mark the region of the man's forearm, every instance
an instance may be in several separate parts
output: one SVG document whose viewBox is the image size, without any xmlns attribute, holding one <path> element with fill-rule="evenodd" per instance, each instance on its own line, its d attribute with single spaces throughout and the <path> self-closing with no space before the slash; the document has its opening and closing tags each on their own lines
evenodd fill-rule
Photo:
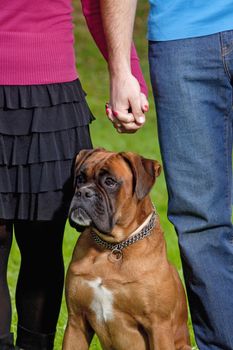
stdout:
<svg viewBox="0 0 233 350">
<path fill-rule="evenodd" d="M 101 12 L 100 7 L 100 0 L 81 0 L 82 6 L 82 10 L 86 20 L 87 25 L 99 49 L 108 63 L 108 51 L 106 39 L 103 27 Z M 146 83 L 141 70 L 140 63 L 135 46 L 132 43 L 131 48 L 131 71 L 134 76 L 138 81 L 140 85 L 141 91 L 146 96 L 148 95 L 148 91 Z"/>
<path fill-rule="evenodd" d="M 102 17 L 103 25 L 105 33 L 108 48 L 109 64 L 109 69 L 111 74 L 123 74 L 126 72 L 130 72 L 130 56 L 133 31 L 136 8 L 137 4 L 137 0 L 100 0 Z"/>
<path fill-rule="evenodd" d="M 140 128 L 145 122 L 144 107 L 142 106 L 142 102 L 139 83 L 136 78 L 132 75 L 131 70 L 130 57 L 133 31 L 137 0 L 100 0 L 102 20 L 108 49 L 108 63 L 110 75 L 110 100 L 109 100 L 113 116 L 109 117 L 111 121 L 115 124 L 119 132 L 134 132 Z"/>
</svg>

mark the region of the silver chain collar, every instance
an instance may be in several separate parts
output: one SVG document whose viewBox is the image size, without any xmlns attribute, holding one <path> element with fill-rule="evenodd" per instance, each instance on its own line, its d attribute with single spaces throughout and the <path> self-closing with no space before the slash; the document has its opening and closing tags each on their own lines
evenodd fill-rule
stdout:
<svg viewBox="0 0 233 350">
<path fill-rule="evenodd" d="M 157 212 L 153 211 L 152 215 L 147 225 L 140 230 L 140 231 L 124 241 L 123 241 L 119 243 L 110 243 L 103 240 L 93 231 L 91 231 L 91 233 L 92 237 L 97 244 L 108 250 L 111 250 L 111 253 L 109 255 L 110 260 L 114 261 L 116 260 L 120 260 L 122 257 L 122 250 L 127 247 L 135 243 L 140 240 L 141 240 L 150 235 L 152 230 L 155 226 L 156 222 L 156 213 Z"/>
</svg>

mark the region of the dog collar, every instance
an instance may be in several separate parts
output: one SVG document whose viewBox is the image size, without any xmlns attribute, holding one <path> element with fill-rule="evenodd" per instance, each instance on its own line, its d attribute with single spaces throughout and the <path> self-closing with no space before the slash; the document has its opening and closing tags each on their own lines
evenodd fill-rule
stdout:
<svg viewBox="0 0 233 350">
<path fill-rule="evenodd" d="M 156 213 L 154 209 L 149 220 L 149 221 L 143 228 L 138 231 L 138 229 L 137 228 L 136 233 L 132 233 L 127 239 L 121 242 L 117 243 L 110 243 L 100 238 L 97 233 L 95 233 L 92 229 L 91 234 L 91 235 L 95 242 L 99 245 L 106 249 L 111 251 L 109 255 L 110 260 L 114 260 L 113 261 L 122 259 L 123 254 L 122 251 L 125 248 L 141 240 L 150 235 L 152 230 L 155 226 L 156 222 Z"/>
</svg>

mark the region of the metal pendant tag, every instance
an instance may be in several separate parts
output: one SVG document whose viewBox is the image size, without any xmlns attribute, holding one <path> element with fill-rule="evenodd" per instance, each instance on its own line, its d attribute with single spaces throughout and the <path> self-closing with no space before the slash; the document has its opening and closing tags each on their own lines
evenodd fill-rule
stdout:
<svg viewBox="0 0 233 350">
<path fill-rule="evenodd" d="M 122 258 L 123 254 L 121 249 L 115 248 L 109 253 L 108 257 L 111 262 L 113 262 L 120 261 Z"/>
</svg>

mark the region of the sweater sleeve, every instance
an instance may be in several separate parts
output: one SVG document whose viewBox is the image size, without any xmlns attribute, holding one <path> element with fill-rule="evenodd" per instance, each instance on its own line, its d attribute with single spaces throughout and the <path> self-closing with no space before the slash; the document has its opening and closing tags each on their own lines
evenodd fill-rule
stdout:
<svg viewBox="0 0 233 350">
<path fill-rule="evenodd" d="M 85 17 L 89 30 L 95 41 L 99 49 L 106 60 L 108 60 L 107 44 L 106 41 L 102 24 L 101 18 L 100 5 L 99 0 L 81 0 L 83 13 Z M 146 83 L 142 73 L 139 60 L 134 44 L 132 44 L 131 57 L 131 70 L 133 75 L 135 76 L 139 83 L 141 88 L 141 92 L 148 96 L 148 91 Z"/>
</svg>

